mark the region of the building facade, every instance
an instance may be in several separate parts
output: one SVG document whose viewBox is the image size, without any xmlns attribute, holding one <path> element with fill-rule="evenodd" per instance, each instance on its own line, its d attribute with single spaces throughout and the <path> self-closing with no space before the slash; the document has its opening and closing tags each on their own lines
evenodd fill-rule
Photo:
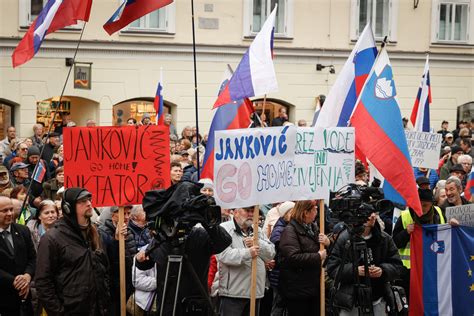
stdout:
<svg viewBox="0 0 474 316">
<path fill-rule="evenodd" d="M 279 92 L 267 96 L 266 112 L 269 119 L 277 113 L 279 107 L 287 107 L 290 121 L 301 119 L 312 120 L 318 94 L 327 94 L 366 23 L 370 22 L 378 42 L 388 37 L 388 52 L 392 63 L 402 116 L 409 116 L 417 93 L 427 52 L 430 54 L 430 70 L 432 91 L 431 124 L 437 130 L 442 120 L 448 120 L 455 129 L 457 106 L 474 101 L 474 2 L 468 0 L 194 0 L 195 12 L 199 117 L 200 134 L 206 134 L 212 117 L 211 109 L 227 65 L 235 68 L 274 5 L 278 3 L 274 50 Z M 171 113 L 179 131 L 186 125 L 195 125 L 195 104 L 191 20 L 191 0 L 177 0 L 167 7 L 152 13 L 110 37 L 101 27 L 121 4 L 119 0 L 94 0 L 89 23 L 76 25 L 47 36 L 38 54 L 29 62 L 15 69 L 11 65 L 11 53 L 47 0 L 1 0 L 0 6 L 0 138 L 8 125 L 14 124 L 23 138 L 32 134 L 32 125 L 38 122 L 49 123 L 51 110 L 58 105 L 62 111 L 70 111 L 72 120 L 83 126 L 87 119 L 95 119 L 99 125 L 122 125 L 130 116 L 139 120 L 145 113 L 154 113 L 152 104 L 158 81 L 163 79 L 166 112 Z M 58 104 L 57 99 L 61 93 L 78 40 L 83 29 L 83 37 L 76 59 L 76 69 L 66 85 L 64 104 Z M 258 109 L 262 107 L 263 96 L 254 99 Z M 75 89 L 74 84 L 82 88 L 90 84 L 90 89 Z"/>
</svg>

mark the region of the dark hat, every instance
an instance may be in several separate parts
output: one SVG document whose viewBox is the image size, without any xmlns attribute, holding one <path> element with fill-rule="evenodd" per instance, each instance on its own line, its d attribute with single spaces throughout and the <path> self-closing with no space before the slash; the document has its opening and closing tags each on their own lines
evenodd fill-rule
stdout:
<svg viewBox="0 0 474 316">
<path fill-rule="evenodd" d="M 456 164 L 452 166 L 449 171 L 451 172 L 449 173 L 456 172 L 460 172 L 464 174 L 466 174 L 466 173 L 461 164 Z"/>
<path fill-rule="evenodd" d="M 69 188 L 65 190 L 63 195 L 62 206 L 61 204 L 63 211 L 65 208 L 65 204 L 68 203 L 69 213 L 67 212 L 63 212 L 64 214 L 73 217 L 71 218 L 75 218 L 76 209 L 76 205 L 77 201 L 82 199 L 86 197 L 92 197 L 92 194 L 88 191 L 86 189 L 77 187 L 72 187 L 74 188 Z"/>
<path fill-rule="evenodd" d="M 409 121 L 408 118 L 404 117 L 403 116 L 402 121 L 407 122 Z"/>
<path fill-rule="evenodd" d="M 459 152 L 463 152 L 462 148 L 460 146 L 454 145 L 456 146 L 452 146 L 451 149 L 451 154 L 454 154 Z"/>
<path fill-rule="evenodd" d="M 10 169 L 11 172 L 21 169 L 27 168 L 29 165 L 30 164 L 26 164 L 22 162 L 16 162 L 18 163 L 14 163 Z"/>
<path fill-rule="evenodd" d="M 429 189 L 418 189 L 418 193 L 419 195 L 420 201 L 426 201 L 433 202 L 433 194 L 431 190 Z"/>
<path fill-rule="evenodd" d="M 444 120 L 443 119 L 442 124 L 445 124 L 450 123 L 448 121 Z"/>
<path fill-rule="evenodd" d="M 32 146 L 28 148 L 28 150 L 27 157 L 29 158 L 31 156 L 35 155 L 39 156 L 40 155 L 40 151 L 39 148 L 35 146 Z"/>
<path fill-rule="evenodd" d="M 49 137 L 58 137 L 61 135 L 59 133 L 55 132 L 51 132 L 49 135 Z"/>
<path fill-rule="evenodd" d="M 430 182 L 428 178 L 423 176 L 421 176 L 416 179 L 416 182 L 419 187 L 420 186 L 423 184 L 430 184 Z"/>
</svg>

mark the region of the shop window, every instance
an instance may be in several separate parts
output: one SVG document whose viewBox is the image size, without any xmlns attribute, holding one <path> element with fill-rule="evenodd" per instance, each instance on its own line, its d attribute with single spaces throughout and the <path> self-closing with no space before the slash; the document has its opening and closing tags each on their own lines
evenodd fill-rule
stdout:
<svg viewBox="0 0 474 316">
<path fill-rule="evenodd" d="M 37 102 L 37 107 L 36 122 L 45 126 L 49 127 L 53 119 L 55 109 L 58 108 L 58 114 L 54 118 L 54 126 L 60 126 L 62 122 L 61 114 L 70 113 L 71 109 L 71 100 L 64 97 L 61 100 L 61 104 L 59 101 L 59 96 L 51 99 Z"/>
<path fill-rule="evenodd" d="M 139 99 L 135 100 L 127 101 L 114 105 L 113 110 L 113 126 L 119 126 L 126 125 L 126 123 L 129 118 L 133 118 L 137 120 L 137 122 L 141 121 L 141 120 L 146 113 L 150 115 L 152 123 L 156 124 L 156 112 L 154 106 L 153 99 L 148 100 L 144 99 Z M 164 115 L 168 114 L 172 114 L 171 107 L 165 100 L 164 105 Z"/>
<path fill-rule="evenodd" d="M 7 129 L 9 126 L 13 126 L 13 107 L 10 105 L 5 104 L 0 102 L 0 140 L 2 140 L 6 137 L 7 133 Z"/>
</svg>

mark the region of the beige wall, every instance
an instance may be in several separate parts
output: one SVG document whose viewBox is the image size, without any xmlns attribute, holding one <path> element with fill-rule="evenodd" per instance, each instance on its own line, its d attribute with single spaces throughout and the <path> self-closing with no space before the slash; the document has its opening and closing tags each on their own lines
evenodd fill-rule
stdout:
<svg viewBox="0 0 474 316">
<path fill-rule="evenodd" d="M 77 105 L 73 111 L 83 111 L 84 120 L 95 117 L 101 125 L 111 125 L 113 105 L 132 98 L 154 97 L 161 66 L 164 71 L 164 98 L 177 106 L 174 115 L 179 130 L 186 125 L 194 125 L 194 98 L 190 24 L 190 1 L 176 0 L 176 34 L 172 36 L 143 36 L 116 34 L 110 38 L 101 27 L 118 5 L 117 0 L 95 0 L 77 59 L 83 62 L 92 62 L 92 90 L 74 90 L 71 78 L 64 95 L 83 98 L 81 102 L 97 102 L 99 107 Z M 315 105 L 315 96 L 327 93 L 355 43 L 350 41 L 351 4 L 349 0 L 294 0 L 294 39 L 277 39 L 275 43 L 275 64 L 279 85 L 279 92 L 268 96 L 293 104 L 290 113 L 294 121 L 302 118 L 311 120 Z M 426 50 L 431 52 L 431 76 L 433 100 L 431 113 L 433 127 L 437 129 L 443 119 L 448 119 L 454 129 L 456 106 L 474 100 L 474 55 L 472 46 L 431 45 L 431 1 L 425 1 L 414 11 L 412 1 L 399 0 L 398 38 L 396 43 L 389 44 L 388 51 L 392 61 L 402 115 L 409 116 L 421 77 Z M 23 32 L 18 32 L 18 0 L 1 0 L 0 8 L 0 98 L 20 104 L 14 111 L 21 135 L 29 135 L 35 120 L 36 102 L 60 94 L 68 70 L 65 64 L 65 57 L 72 57 L 79 32 L 60 32 L 50 35 L 37 56 L 31 62 L 12 70 L 10 56 Z M 251 40 L 243 38 L 243 20 L 244 0 L 195 0 L 196 17 L 219 18 L 219 30 L 206 30 L 197 28 L 200 123 L 201 132 L 208 130 L 211 118 L 211 109 L 227 62 L 235 68 Z M 327 70 L 316 71 L 316 63 L 335 64 L 336 74 L 328 74 Z M 214 3 L 214 12 L 204 12 L 204 3 Z"/>
</svg>

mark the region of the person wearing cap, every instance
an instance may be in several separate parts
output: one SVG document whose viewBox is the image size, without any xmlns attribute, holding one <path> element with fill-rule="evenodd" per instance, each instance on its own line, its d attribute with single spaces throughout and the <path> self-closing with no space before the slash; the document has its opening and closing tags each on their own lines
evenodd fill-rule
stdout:
<svg viewBox="0 0 474 316">
<path fill-rule="evenodd" d="M 280 257 L 279 246 L 281 235 L 286 227 L 290 221 L 291 216 L 291 212 L 295 206 L 295 202 L 287 201 L 272 209 L 267 214 L 267 219 L 269 214 L 273 210 L 277 210 L 279 218 L 277 220 L 273 225 L 271 222 L 269 227 L 271 231 L 269 236 L 270 240 L 275 246 L 276 253 L 274 258 L 271 263 L 268 275 L 271 287 L 273 291 L 272 315 L 283 315 L 284 310 L 283 303 L 283 299 L 279 293 L 278 289 L 280 270 Z"/>
<path fill-rule="evenodd" d="M 449 177 L 450 173 L 450 170 L 453 165 L 457 164 L 457 160 L 459 156 L 463 154 L 462 148 L 456 145 L 451 147 L 451 153 L 450 157 L 445 164 L 441 167 L 440 172 L 440 178 L 441 180 L 445 180 Z"/>
<path fill-rule="evenodd" d="M 430 183 L 429 179 L 423 176 L 416 178 L 416 181 L 418 188 L 423 189 L 430 189 Z"/>
<path fill-rule="evenodd" d="M 430 169 L 422 167 L 415 167 L 414 169 L 413 167 L 415 178 L 416 179 L 417 179 L 421 177 L 426 178 L 428 179 L 429 187 L 433 189 L 436 185 L 439 179 L 438 175 L 437 170 L 433 169 Z"/>
<path fill-rule="evenodd" d="M 264 296 L 266 273 L 265 263 L 273 259 L 275 252 L 274 246 L 265 235 L 262 230 L 258 230 L 258 244 L 253 244 L 253 220 L 254 206 L 235 209 L 233 220 L 221 223 L 221 227 L 232 237 L 232 244 L 216 256 L 219 267 L 219 293 L 221 301 L 219 315 L 243 316 L 249 314 L 250 306 L 251 276 L 251 263 L 253 258 L 257 258 L 256 305 L 256 315 L 259 314 L 260 299 Z"/>
<path fill-rule="evenodd" d="M 48 165 L 51 161 L 56 149 L 60 144 L 60 139 L 59 136 L 61 135 L 56 132 L 53 132 L 49 134 L 48 141 L 44 146 L 43 151 L 41 158 L 46 161 Z"/>
<path fill-rule="evenodd" d="M 450 169 L 450 176 L 454 176 L 460 179 L 461 183 L 463 184 L 466 173 L 461 164 L 454 164 Z"/>
<path fill-rule="evenodd" d="M 18 162 L 14 164 L 13 164 L 10 170 L 12 177 L 11 181 L 14 186 L 21 185 L 28 187 L 30 180 L 28 173 L 28 167 L 29 165 L 22 162 Z"/>
<path fill-rule="evenodd" d="M 132 280 L 132 273 L 133 257 L 137 252 L 137 248 L 133 233 L 128 228 L 131 210 L 133 206 L 129 205 L 124 207 L 124 223 L 122 227 L 119 227 L 118 223 L 119 219 L 119 208 L 115 206 L 111 208 L 111 218 L 104 221 L 104 224 L 98 227 L 99 234 L 101 238 L 102 243 L 107 255 L 110 267 L 109 273 L 110 281 L 110 286 L 111 308 L 110 315 L 120 315 L 120 279 L 119 256 L 119 237 L 121 233 L 124 237 L 125 241 L 125 255 L 126 295 L 127 301 L 133 291 Z"/>
<path fill-rule="evenodd" d="M 200 179 L 198 183 L 202 184 L 203 185 L 200 191 L 201 193 L 210 197 L 212 197 L 214 194 L 214 187 L 213 182 L 211 179 L 207 178 L 202 178 L 204 179 Z"/>
<path fill-rule="evenodd" d="M 146 126 L 147 125 L 153 125 L 153 123 L 151 121 L 151 117 L 149 113 L 144 113 L 141 120 L 141 124 Z"/>
<path fill-rule="evenodd" d="M 93 212 L 92 203 L 92 194 L 85 189 L 76 187 L 65 189 L 61 207 L 63 212 L 63 217 L 57 221 L 53 227 L 46 232 L 39 243 L 35 281 L 39 302 L 43 307 L 48 315 L 108 315 L 109 298 L 108 279 L 108 260 L 101 243 L 98 231 L 91 221 Z"/>
<path fill-rule="evenodd" d="M 412 208 L 402 211 L 395 225 L 393 232 L 393 239 L 398 249 L 404 267 L 401 274 L 403 285 L 407 294 L 407 298 L 409 297 L 410 271 L 411 266 L 410 261 L 410 236 L 413 232 L 415 228 L 415 225 L 440 224 L 445 224 L 446 220 L 440 207 L 434 205 L 433 193 L 429 188 L 423 187 L 418 188 L 418 194 L 420 199 L 423 213 L 421 217 L 417 215 Z"/>
<path fill-rule="evenodd" d="M 442 147 L 449 146 L 451 147 L 452 146 L 455 144 L 454 141 L 454 135 L 451 133 L 446 133 L 443 143 L 442 142 Z"/>
<path fill-rule="evenodd" d="M 25 308 L 27 309 L 27 315 L 32 315 L 33 312 L 31 303 L 30 284 L 34 276 L 36 261 L 36 254 L 30 232 L 26 226 L 14 223 L 14 209 L 13 204 L 10 198 L 4 196 L 0 196 L 0 315 L 11 316 L 20 315 L 20 311 Z"/>
</svg>

